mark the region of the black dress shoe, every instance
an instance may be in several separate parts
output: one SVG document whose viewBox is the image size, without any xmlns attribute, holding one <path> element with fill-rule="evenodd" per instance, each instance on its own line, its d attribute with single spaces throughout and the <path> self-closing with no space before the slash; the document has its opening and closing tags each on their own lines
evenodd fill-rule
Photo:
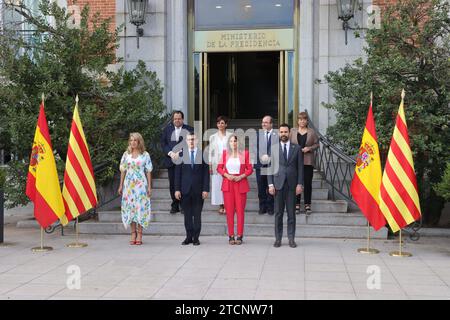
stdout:
<svg viewBox="0 0 450 320">
<path fill-rule="evenodd" d="M 289 246 L 292 248 L 296 248 L 297 246 L 296 242 L 293 240 L 289 240 Z"/>
<path fill-rule="evenodd" d="M 176 214 L 174 213 L 180 212 L 180 208 L 177 206 L 172 206 L 170 212 L 172 214 Z"/>
<path fill-rule="evenodd" d="M 277 240 L 275 241 L 273 246 L 276 248 L 282 247 L 281 246 L 281 240 Z"/>
<path fill-rule="evenodd" d="M 193 241 L 193 245 L 196 246 L 200 245 L 200 241 L 198 239 Z"/>
<path fill-rule="evenodd" d="M 192 239 L 187 238 L 180 244 L 185 245 L 187 245 L 193 243 Z"/>
<path fill-rule="evenodd" d="M 263 214 L 267 213 L 267 210 L 266 209 L 262 209 L 260 208 L 258 212 L 259 214 Z"/>
<path fill-rule="evenodd" d="M 274 215 L 274 211 L 270 210 L 268 211 L 268 215 Z"/>
</svg>

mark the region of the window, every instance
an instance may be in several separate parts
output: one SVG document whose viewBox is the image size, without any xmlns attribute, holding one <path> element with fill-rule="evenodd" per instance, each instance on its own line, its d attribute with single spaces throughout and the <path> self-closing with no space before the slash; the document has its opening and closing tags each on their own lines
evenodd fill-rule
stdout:
<svg viewBox="0 0 450 320">
<path fill-rule="evenodd" d="M 195 30 L 221 30 L 265 28 L 292 28 L 294 15 L 294 0 L 195 0 Z"/>
</svg>

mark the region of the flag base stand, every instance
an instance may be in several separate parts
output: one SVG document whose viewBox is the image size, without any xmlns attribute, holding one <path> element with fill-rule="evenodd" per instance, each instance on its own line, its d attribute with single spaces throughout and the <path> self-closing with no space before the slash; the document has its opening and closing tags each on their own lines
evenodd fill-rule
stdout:
<svg viewBox="0 0 450 320">
<path fill-rule="evenodd" d="M 395 257 L 411 257 L 412 255 L 411 253 L 402 251 L 402 243 L 403 245 L 402 236 L 402 232 L 400 228 L 399 243 L 399 250 L 397 251 L 393 251 L 389 253 L 390 256 Z"/>
<path fill-rule="evenodd" d="M 35 247 L 30 250 L 33 252 L 38 252 L 36 253 L 44 252 L 48 252 L 53 250 L 53 248 L 52 247 L 44 246 L 42 247 Z"/>
<path fill-rule="evenodd" d="M 0 248 L 7 248 L 12 246 L 13 244 L 11 243 L 3 242 L 1 243 L 0 244 Z"/>
<path fill-rule="evenodd" d="M 53 248 L 48 246 L 44 246 L 43 243 L 43 238 L 44 230 L 41 226 L 41 246 L 39 247 L 35 247 L 30 250 L 33 252 L 40 253 L 44 252 L 48 252 L 53 250 Z"/>
<path fill-rule="evenodd" d="M 372 248 L 360 248 L 356 251 L 359 253 L 366 254 L 379 254 L 380 252 L 379 250 Z"/>
<path fill-rule="evenodd" d="M 89 245 L 85 243 L 81 243 L 79 242 L 79 238 L 78 223 L 79 225 L 78 216 L 76 219 L 76 242 L 74 243 L 67 244 L 66 247 L 71 248 L 83 248 L 88 246 Z"/>
<path fill-rule="evenodd" d="M 392 251 L 394 252 L 390 252 L 389 255 L 395 257 L 411 257 L 412 255 L 412 254 L 408 252 L 396 251 Z"/>
<path fill-rule="evenodd" d="M 71 244 L 67 244 L 66 247 L 71 248 L 83 248 L 88 246 L 88 244 L 84 243 L 69 243 Z"/>
<path fill-rule="evenodd" d="M 371 248 L 370 245 L 370 224 L 369 221 L 367 225 L 368 229 L 367 246 L 366 248 L 360 248 L 356 251 L 359 253 L 364 254 L 379 254 L 380 251 L 374 248 Z"/>
</svg>

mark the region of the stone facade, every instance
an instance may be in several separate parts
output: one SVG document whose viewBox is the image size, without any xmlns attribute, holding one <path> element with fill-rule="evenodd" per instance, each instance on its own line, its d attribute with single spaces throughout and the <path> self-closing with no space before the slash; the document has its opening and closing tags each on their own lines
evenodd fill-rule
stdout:
<svg viewBox="0 0 450 320">
<path fill-rule="evenodd" d="M 81 6 L 88 3 L 93 12 L 99 11 L 102 17 L 112 17 L 112 29 L 119 25 L 124 24 L 124 28 L 120 34 L 120 45 L 116 55 L 124 59 L 123 65 L 128 69 L 133 68 L 139 59 L 144 60 L 150 69 L 156 71 L 165 88 L 164 95 L 164 100 L 169 110 L 180 109 L 187 112 L 188 108 L 188 59 L 187 4 L 187 0 L 149 0 L 146 18 L 147 23 L 143 25 L 144 35 L 139 39 L 141 48 L 137 49 L 136 28 L 128 22 L 127 1 L 121 0 L 78 0 L 77 4 Z M 322 107 L 322 103 L 333 102 L 333 94 L 326 82 L 319 84 L 316 80 L 323 79 L 325 74 L 338 69 L 360 57 L 364 57 L 363 48 L 365 44 L 364 37 L 364 30 L 360 30 L 361 38 L 355 38 L 352 30 L 348 30 L 348 44 L 345 46 L 345 33 L 342 27 L 342 21 L 337 19 L 337 11 L 336 0 L 300 0 L 300 20 L 299 35 L 300 39 L 299 54 L 299 110 L 308 110 L 315 124 L 319 127 L 320 131 L 325 132 L 327 127 L 334 122 L 335 116 L 333 112 Z M 356 12 L 355 16 L 350 22 L 351 26 L 367 27 L 368 16 L 366 9 L 373 4 L 382 8 L 396 0 L 360 0 L 360 7 Z M 73 0 L 68 0 L 69 6 Z"/>
</svg>

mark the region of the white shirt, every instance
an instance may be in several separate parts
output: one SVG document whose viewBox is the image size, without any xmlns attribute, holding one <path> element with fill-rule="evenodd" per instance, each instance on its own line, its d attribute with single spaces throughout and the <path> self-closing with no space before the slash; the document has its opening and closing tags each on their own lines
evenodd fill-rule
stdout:
<svg viewBox="0 0 450 320">
<path fill-rule="evenodd" d="M 285 143 L 281 142 L 282 153 L 283 151 L 284 153 L 284 145 L 286 145 L 287 151 L 287 158 L 289 158 L 290 142 L 291 141 L 289 141 Z"/>
<path fill-rule="evenodd" d="M 269 130 L 271 131 L 265 131 L 266 144 L 267 142 L 268 144 L 268 140 L 272 133 L 273 129 Z"/>
<path fill-rule="evenodd" d="M 182 127 L 182 126 L 178 128 L 176 126 L 175 129 L 175 133 L 176 141 L 178 142 L 180 135 Z"/>
<path fill-rule="evenodd" d="M 195 149 L 189 149 L 189 155 L 188 153 L 189 159 L 190 160 L 191 158 L 191 152 L 194 151 L 194 161 L 195 161 L 198 148 L 193 148 Z"/>
<path fill-rule="evenodd" d="M 229 174 L 239 174 L 240 170 L 240 165 L 241 165 L 239 157 L 235 158 L 230 157 L 227 161 L 226 166 L 227 170 Z"/>
</svg>

